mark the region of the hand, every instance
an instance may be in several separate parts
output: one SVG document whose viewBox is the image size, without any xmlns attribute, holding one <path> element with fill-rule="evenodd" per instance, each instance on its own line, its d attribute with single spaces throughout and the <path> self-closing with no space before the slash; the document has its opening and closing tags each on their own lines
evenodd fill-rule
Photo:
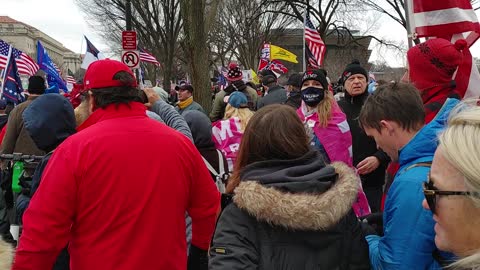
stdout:
<svg viewBox="0 0 480 270">
<path fill-rule="evenodd" d="M 161 100 L 160 96 L 157 94 L 153 88 L 146 88 L 142 90 L 145 92 L 145 93 L 147 97 L 148 101 L 145 105 L 150 108 L 156 102 L 160 100 Z"/>
<path fill-rule="evenodd" d="M 380 163 L 380 162 L 377 158 L 373 156 L 369 156 L 357 164 L 358 173 L 361 175 L 369 174 L 370 173 L 379 167 Z"/>
<path fill-rule="evenodd" d="M 188 257 L 187 266 L 187 270 L 208 270 L 208 252 L 207 250 L 203 250 L 193 245 L 191 245 Z"/>
</svg>

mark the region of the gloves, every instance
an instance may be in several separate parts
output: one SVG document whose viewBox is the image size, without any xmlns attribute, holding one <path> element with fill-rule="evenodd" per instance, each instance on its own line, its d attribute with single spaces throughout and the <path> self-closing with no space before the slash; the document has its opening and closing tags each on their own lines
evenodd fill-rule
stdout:
<svg viewBox="0 0 480 270">
<path fill-rule="evenodd" d="M 208 270 L 208 252 L 207 250 L 203 250 L 193 245 L 191 245 L 188 258 L 187 266 L 187 270 Z"/>
<path fill-rule="evenodd" d="M 364 235 L 364 236 L 373 235 L 377 235 L 377 233 L 375 229 L 367 223 L 365 222 L 361 222 L 361 228 Z"/>
</svg>

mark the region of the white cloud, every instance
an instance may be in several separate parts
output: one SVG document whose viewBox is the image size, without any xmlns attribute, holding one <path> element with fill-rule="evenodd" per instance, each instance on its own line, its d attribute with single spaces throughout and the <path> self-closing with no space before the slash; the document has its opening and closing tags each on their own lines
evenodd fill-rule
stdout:
<svg viewBox="0 0 480 270">
<path fill-rule="evenodd" d="M 85 49 L 85 44 L 83 35 L 86 35 L 95 46 L 100 50 L 108 50 L 105 44 L 99 36 L 88 25 L 85 21 L 85 17 L 73 0 L 5 0 L 0 0 L 0 15 L 7 16 L 30 25 L 45 33 L 58 41 L 71 50 L 78 53 L 84 53 Z"/>
</svg>

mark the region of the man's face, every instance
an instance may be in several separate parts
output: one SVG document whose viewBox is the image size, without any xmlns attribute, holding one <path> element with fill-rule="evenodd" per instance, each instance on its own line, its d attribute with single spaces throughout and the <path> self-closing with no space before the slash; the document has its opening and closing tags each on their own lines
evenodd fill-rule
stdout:
<svg viewBox="0 0 480 270">
<path fill-rule="evenodd" d="M 90 97 L 92 97 L 89 95 L 83 94 L 87 96 L 83 98 L 79 106 L 74 110 L 75 114 L 76 122 L 77 126 L 79 126 L 91 115 L 93 111 L 93 107 L 89 105 L 93 104 L 93 97 L 91 101 Z"/>
<path fill-rule="evenodd" d="M 365 127 L 364 130 L 366 134 L 370 137 L 374 138 L 375 142 L 376 142 L 377 148 L 383 150 L 392 160 L 393 161 L 397 161 L 398 159 L 398 152 L 399 150 L 397 146 L 396 140 L 391 131 L 384 127 L 382 127 L 380 131 L 374 128 Z"/>
<path fill-rule="evenodd" d="M 180 88 L 177 93 L 178 93 L 178 100 L 180 101 L 184 101 L 191 97 L 192 95 L 192 93 L 185 89 Z"/>
<path fill-rule="evenodd" d="M 347 78 L 347 79 L 344 85 L 347 92 L 352 96 L 357 96 L 362 94 L 366 91 L 367 87 L 367 79 L 364 75 L 360 74 L 354 74 Z"/>
</svg>

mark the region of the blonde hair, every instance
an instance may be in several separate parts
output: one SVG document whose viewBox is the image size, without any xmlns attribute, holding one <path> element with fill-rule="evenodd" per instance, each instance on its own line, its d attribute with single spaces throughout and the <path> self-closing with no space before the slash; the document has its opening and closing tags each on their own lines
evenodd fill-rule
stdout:
<svg viewBox="0 0 480 270">
<path fill-rule="evenodd" d="M 248 108 L 236 108 L 232 106 L 228 103 L 225 110 L 224 119 L 229 119 L 233 117 L 236 117 L 240 119 L 241 129 L 242 132 L 244 132 L 247 125 L 250 119 L 253 115 L 253 112 Z"/>
<path fill-rule="evenodd" d="M 325 90 L 326 94 L 324 98 L 317 106 L 317 112 L 319 120 L 320 127 L 327 127 L 332 114 L 332 108 L 334 100 L 334 96 L 333 95 L 329 90 Z"/>
<path fill-rule="evenodd" d="M 480 165 L 480 145 L 478 142 L 478 137 L 480 133 L 480 107 L 476 106 L 476 100 L 473 107 L 470 101 L 465 101 L 455 108 L 452 112 L 448 122 L 448 126 L 444 132 L 439 136 L 439 147 L 441 147 L 443 155 L 451 165 L 459 171 L 464 177 L 465 186 L 467 190 L 475 192 L 480 192 Z M 448 267 L 452 269 L 475 269 L 480 268 L 480 247 L 473 255 L 463 258 Z M 473 205 L 478 208 L 480 207 L 480 198 L 469 196 L 468 198 L 472 201 Z"/>
</svg>

